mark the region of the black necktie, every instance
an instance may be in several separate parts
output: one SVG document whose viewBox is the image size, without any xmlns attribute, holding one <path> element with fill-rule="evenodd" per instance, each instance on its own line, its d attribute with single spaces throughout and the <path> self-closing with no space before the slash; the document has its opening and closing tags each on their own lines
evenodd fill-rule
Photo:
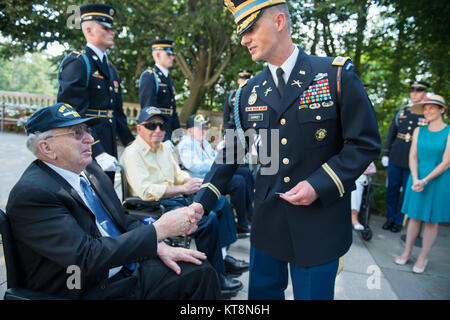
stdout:
<svg viewBox="0 0 450 320">
<path fill-rule="evenodd" d="M 108 77 L 109 75 L 109 69 L 107 60 L 106 55 L 104 55 L 102 61 L 102 67 L 103 67 L 105 72 L 107 72 Z"/>
<path fill-rule="evenodd" d="M 278 68 L 277 68 L 276 72 L 278 83 L 278 84 L 277 88 L 280 95 L 282 98 L 285 87 L 285 82 L 283 76 L 284 72 L 282 68 L 280 67 Z"/>
</svg>

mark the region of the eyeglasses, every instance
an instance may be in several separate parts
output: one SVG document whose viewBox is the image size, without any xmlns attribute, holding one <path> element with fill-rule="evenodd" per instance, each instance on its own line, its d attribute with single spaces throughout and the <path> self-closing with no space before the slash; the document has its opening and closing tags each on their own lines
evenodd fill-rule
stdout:
<svg viewBox="0 0 450 320">
<path fill-rule="evenodd" d="M 161 131 L 165 131 L 167 127 L 167 123 L 165 122 L 149 122 L 141 125 L 145 126 L 144 127 L 148 129 L 153 131 L 154 130 L 159 126 L 159 127 Z"/>
<path fill-rule="evenodd" d="M 86 126 L 77 126 L 79 127 L 75 127 L 74 130 L 67 132 L 59 134 L 49 136 L 44 139 L 48 139 L 56 137 L 70 134 L 74 134 L 75 139 L 80 140 L 84 137 L 85 133 L 87 133 L 90 135 L 92 135 L 92 130 L 90 127 Z"/>
</svg>

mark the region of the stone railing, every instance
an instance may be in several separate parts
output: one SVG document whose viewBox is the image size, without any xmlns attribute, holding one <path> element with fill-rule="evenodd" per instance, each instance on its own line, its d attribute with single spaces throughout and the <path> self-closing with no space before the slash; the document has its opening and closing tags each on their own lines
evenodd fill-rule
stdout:
<svg viewBox="0 0 450 320">
<path fill-rule="evenodd" d="M 0 91 L 0 106 L 5 106 L 17 108 L 24 107 L 36 108 L 48 106 L 56 103 L 57 101 L 55 96 L 39 94 L 34 94 L 21 92 L 5 91 Z M 141 110 L 140 103 L 123 102 L 123 109 L 128 119 L 136 120 L 138 117 Z M 211 126 L 218 128 L 222 128 L 222 113 L 209 110 L 198 110 L 197 112 L 202 114 L 211 121 Z M 176 107 L 179 115 L 182 111 L 182 107 Z M 4 118 L 1 114 L 0 118 Z"/>
</svg>

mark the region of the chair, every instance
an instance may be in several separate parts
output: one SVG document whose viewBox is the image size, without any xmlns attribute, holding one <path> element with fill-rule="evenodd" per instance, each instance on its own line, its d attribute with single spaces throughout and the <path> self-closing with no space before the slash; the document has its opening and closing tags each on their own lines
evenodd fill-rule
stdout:
<svg viewBox="0 0 450 320">
<path fill-rule="evenodd" d="M 157 220 L 164 214 L 165 210 L 164 206 L 158 201 L 145 201 L 137 197 L 133 197 L 129 196 L 128 191 L 128 187 L 125 172 L 123 166 L 119 165 L 121 178 L 122 200 L 122 205 L 129 213 L 131 215 L 144 222 L 144 219 L 148 218 L 149 216 Z M 179 236 L 177 237 L 171 237 L 165 240 L 166 243 L 172 246 L 175 246 L 189 248 L 191 241 L 191 236 L 183 237 Z M 137 208 L 144 209 L 142 210 L 137 210 Z"/>
<path fill-rule="evenodd" d="M 4 300 L 61 300 L 62 298 L 23 288 L 23 283 L 21 283 L 19 279 L 23 279 L 21 267 L 18 260 L 17 251 L 8 218 L 5 212 L 0 209 L 0 232 L 2 237 L 4 257 L 6 265 L 7 285 L 7 289 L 4 296 Z"/>
</svg>

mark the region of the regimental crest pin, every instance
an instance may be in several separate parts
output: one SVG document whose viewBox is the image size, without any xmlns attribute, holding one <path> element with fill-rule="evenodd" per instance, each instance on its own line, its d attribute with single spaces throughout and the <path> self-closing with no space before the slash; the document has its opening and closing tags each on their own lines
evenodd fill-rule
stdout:
<svg viewBox="0 0 450 320">
<path fill-rule="evenodd" d="M 255 92 L 251 94 L 248 99 L 248 104 L 251 105 L 255 104 L 257 100 L 257 96 L 256 92 Z"/>
<path fill-rule="evenodd" d="M 324 140 L 327 134 L 327 131 L 325 129 L 321 128 L 322 129 L 318 129 L 315 133 L 315 137 L 317 141 L 321 141 Z"/>
</svg>

